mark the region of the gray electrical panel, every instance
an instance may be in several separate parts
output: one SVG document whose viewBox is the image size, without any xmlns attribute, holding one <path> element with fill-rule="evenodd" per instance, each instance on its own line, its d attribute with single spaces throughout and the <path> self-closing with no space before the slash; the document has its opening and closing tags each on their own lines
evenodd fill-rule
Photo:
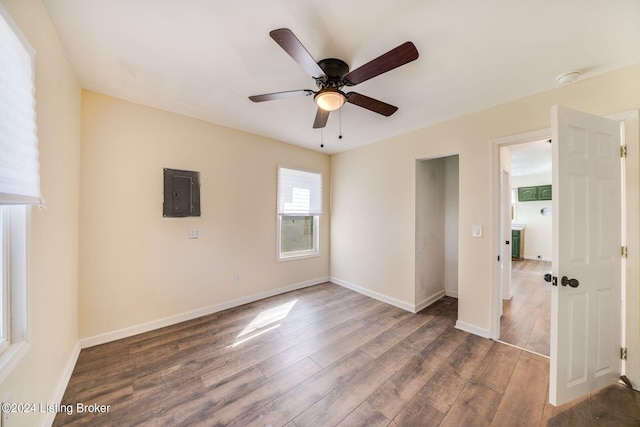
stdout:
<svg viewBox="0 0 640 427">
<path fill-rule="evenodd" d="M 178 217 L 201 216 L 200 203 L 200 187 L 199 172 L 179 170 L 174 169 L 164 168 L 164 192 L 163 217 Z"/>
</svg>

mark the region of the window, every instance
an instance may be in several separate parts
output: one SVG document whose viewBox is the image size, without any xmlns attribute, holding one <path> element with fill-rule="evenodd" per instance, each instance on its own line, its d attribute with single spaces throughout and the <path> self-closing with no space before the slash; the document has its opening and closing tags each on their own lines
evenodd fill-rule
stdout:
<svg viewBox="0 0 640 427">
<path fill-rule="evenodd" d="M 34 51 L 4 8 L 0 4 L 0 100 L 0 185 L 0 383 L 11 371 L 28 350 L 27 333 L 27 259 L 28 229 L 30 205 L 42 205 L 40 185 L 33 63 Z"/>
<path fill-rule="evenodd" d="M 313 256 L 319 255 L 319 224 L 322 211 L 322 175 L 318 173 L 279 167 L 278 172 L 277 204 L 278 228 L 278 259 L 282 260 Z"/>
<path fill-rule="evenodd" d="M 0 381 L 6 376 L 27 350 L 27 298 L 26 275 L 27 249 L 27 224 L 29 207 L 22 205 L 0 206 L 0 338 Z"/>
</svg>

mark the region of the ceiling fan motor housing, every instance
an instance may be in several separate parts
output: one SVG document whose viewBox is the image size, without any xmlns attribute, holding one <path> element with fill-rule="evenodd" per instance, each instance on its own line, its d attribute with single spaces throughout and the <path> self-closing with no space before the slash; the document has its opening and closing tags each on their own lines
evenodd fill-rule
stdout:
<svg viewBox="0 0 640 427">
<path fill-rule="evenodd" d="M 337 58 L 327 58 L 319 61 L 318 64 L 327 76 L 316 79 L 317 86 L 321 89 L 328 87 L 332 87 L 338 89 L 344 86 L 343 78 L 349 71 L 349 67 L 347 63 Z"/>
</svg>

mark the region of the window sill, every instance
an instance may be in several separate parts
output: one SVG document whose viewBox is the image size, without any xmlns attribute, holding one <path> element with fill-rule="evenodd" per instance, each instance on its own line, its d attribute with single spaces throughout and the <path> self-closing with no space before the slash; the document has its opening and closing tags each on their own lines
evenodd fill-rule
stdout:
<svg viewBox="0 0 640 427">
<path fill-rule="evenodd" d="M 277 259 L 278 262 L 297 260 L 304 259 L 319 257 L 320 253 L 319 252 L 301 251 L 299 252 L 292 252 L 285 254 L 280 254 Z"/>
</svg>

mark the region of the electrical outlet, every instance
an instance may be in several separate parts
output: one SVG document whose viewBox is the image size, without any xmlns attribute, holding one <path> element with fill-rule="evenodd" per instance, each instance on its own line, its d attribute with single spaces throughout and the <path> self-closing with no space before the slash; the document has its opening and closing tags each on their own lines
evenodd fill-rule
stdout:
<svg viewBox="0 0 640 427">
<path fill-rule="evenodd" d="M 198 239 L 200 235 L 199 230 L 200 229 L 196 229 L 190 228 L 189 231 L 189 238 L 192 239 Z"/>
<path fill-rule="evenodd" d="M 240 276 L 237 272 L 234 276 L 234 284 L 239 284 L 240 282 Z"/>
</svg>

